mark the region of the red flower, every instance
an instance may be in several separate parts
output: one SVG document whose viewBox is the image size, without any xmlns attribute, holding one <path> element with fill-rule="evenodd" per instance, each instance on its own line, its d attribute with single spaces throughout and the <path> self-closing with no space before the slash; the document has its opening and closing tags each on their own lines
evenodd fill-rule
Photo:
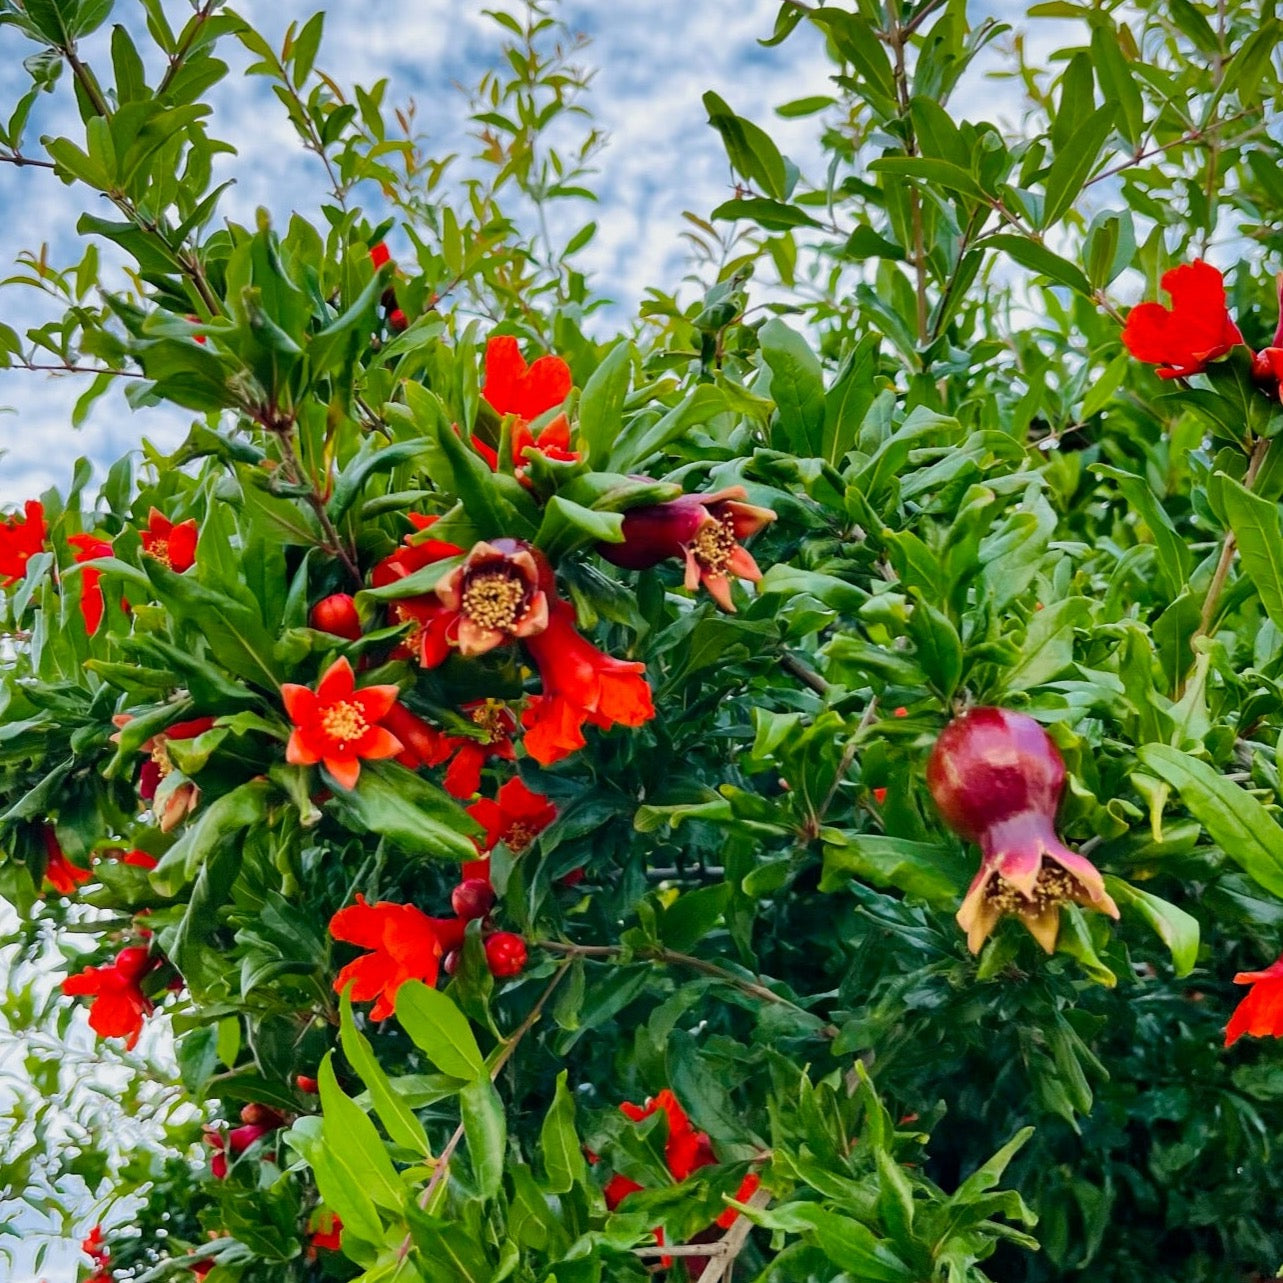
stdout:
<svg viewBox="0 0 1283 1283">
<path fill-rule="evenodd" d="M 362 634 L 361 623 L 354 599 L 350 594 L 338 593 L 323 598 L 314 605 L 309 615 L 309 625 L 314 629 L 352 641 L 358 640 Z"/>
<path fill-rule="evenodd" d="M 353 1002 L 376 1000 L 370 1016 L 379 1021 L 394 1013 L 396 992 L 406 980 L 417 979 L 432 987 L 438 980 L 440 959 L 445 952 L 462 947 L 465 925 L 463 921 L 430 918 L 413 905 L 381 901 L 370 906 L 359 892 L 355 904 L 339 910 L 332 918 L 328 929 L 334 938 L 373 951 L 342 968 L 333 985 L 340 994 L 351 984 Z"/>
<path fill-rule="evenodd" d="M 872 790 L 875 801 L 880 806 L 884 804 L 888 791 L 886 787 L 879 787 Z"/>
<path fill-rule="evenodd" d="M 341 1232 L 343 1227 L 341 1219 L 335 1213 L 323 1213 L 318 1219 L 316 1227 L 311 1233 L 308 1254 L 309 1259 L 315 1259 L 318 1250 L 340 1251 Z"/>
<path fill-rule="evenodd" d="M 47 532 L 42 503 L 29 499 L 24 506 L 24 515 L 21 519 L 15 515 L 0 520 L 0 587 L 9 588 L 25 577 L 28 560 L 43 549 Z"/>
<path fill-rule="evenodd" d="M 446 641 L 470 659 L 520 638 L 525 639 L 542 632 L 548 625 L 548 598 L 543 586 L 552 576 L 541 556 L 523 541 L 501 538 L 475 544 L 462 564 L 439 580 L 435 592 L 442 605 L 452 614 L 445 626 Z"/>
<path fill-rule="evenodd" d="M 309 1094 L 317 1094 L 319 1090 L 319 1084 L 317 1079 L 307 1075 L 297 1074 L 295 1080 L 296 1085 L 299 1091 Z"/>
<path fill-rule="evenodd" d="M 691 592 L 702 583 L 722 609 L 734 612 L 731 592 L 731 578 L 759 581 L 763 576 L 756 563 L 740 543 L 777 518 L 773 511 L 746 503 L 747 491 L 739 485 L 705 495 L 689 494 L 669 502 L 631 509 L 624 515 L 621 543 L 599 543 L 596 550 L 609 562 L 628 569 L 646 569 L 672 556 L 685 560 L 686 569 L 685 587 Z"/>
<path fill-rule="evenodd" d="M 500 932 L 487 937 L 484 945 L 487 964 L 492 975 L 497 978 L 509 978 L 517 975 L 524 969 L 527 959 L 527 948 L 521 936 L 508 932 Z"/>
<path fill-rule="evenodd" d="M 387 316 L 389 328 L 393 331 L 397 333 L 403 332 L 409 327 L 409 322 L 405 312 L 399 306 L 390 310 Z"/>
<path fill-rule="evenodd" d="M 438 729 L 420 718 L 399 702 L 394 704 L 383 720 L 386 727 L 404 746 L 396 761 L 410 769 L 435 766 L 446 760 L 451 751 L 451 739 Z"/>
<path fill-rule="evenodd" d="M 101 623 L 105 608 L 104 600 L 100 584 L 101 572 L 92 568 L 86 568 L 82 573 L 80 608 L 87 632 L 91 635 L 95 634 Z M 113 555 L 111 542 L 91 534 L 76 534 L 68 537 L 67 542 L 77 550 L 72 556 L 77 565 Z"/>
<path fill-rule="evenodd" d="M 512 737 L 517 725 L 515 717 L 504 702 L 493 699 L 485 699 L 464 704 L 461 709 L 483 733 L 481 738 L 458 736 L 449 737 L 448 743 L 457 750 L 444 776 L 443 785 L 452 796 L 460 799 L 474 796 L 479 791 L 482 768 L 489 757 L 510 761 L 516 760 Z"/>
<path fill-rule="evenodd" d="M 118 857 L 120 863 L 149 871 L 155 869 L 158 865 L 158 860 L 153 856 L 141 850 L 132 850 Z"/>
<path fill-rule="evenodd" d="M 390 261 L 390 252 L 385 243 L 379 242 L 370 248 L 369 253 L 372 264 L 376 271 Z"/>
<path fill-rule="evenodd" d="M 566 361 L 554 355 L 544 355 L 527 367 L 516 339 L 509 335 L 489 339 L 485 355 L 485 375 L 480 394 L 500 416 L 514 416 L 511 432 L 512 460 L 519 470 L 529 451 L 535 450 L 550 458 L 574 462 L 579 454 L 570 450 L 570 425 L 564 415 L 559 415 L 544 427 L 537 440 L 529 428 L 529 422 L 564 402 L 574 383 Z M 498 467 L 497 451 L 474 436 L 473 445 L 494 470 Z"/>
<path fill-rule="evenodd" d="M 81 1250 L 88 1256 L 95 1265 L 101 1267 L 106 1265 L 110 1254 L 109 1250 L 103 1246 L 103 1239 L 102 1226 L 99 1224 L 94 1226 L 86 1238 L 82 1241 Z"/>
<path fill-rule="evenodd" d="M 451 557 L 463 554 L 464 548 L 445 541 L 433 539 L 417 540 L 416 534 L 428 529 L 438 521 L 439 517 L 412 513 L 408 513 L 408 518 L 415 527 L 415 532 L 403 539 L 402 544 L 395 552 L 376 565 L 371 576 L 371 587 L 383 587 L 409 575 L 426 566 Z"/>
<path fill-rule="evenodd" d="M 214 1150 L 210 1160 L 211 1173 L 218 1181 L 226 1178 L 231 1161 L 248 1151 L 255 1143 L 286 1125 L 285 1117 L 272 1108 L 251 1102 L 242 1108 L 242 1125 L 228 1130 L 206 1129 L 205 1142 Z"/>
<path fill-rule="evenodd" d="M 484 842 L 478 844 L 482 850 L 488 851 L 502 841 L 513 854 L 519 854 L 556 818 L 557 810 L 548 798 L 529 789 L 520 778 L 514 777 L 501 786 L 495 800 L 483 798 L 465 809 L 486 830 Z"/>
<path fill-rule="evenodd" d="M 1137 360 L 1158 365 L 1161 378 L 1187 377 L 1203 371 L 1209 363 L 1243 342 L 1241 333 L 1228 314 L 1223 276 L 1218 270 L 1200 259 L 1168 271 L 1161 279 L 1161 286 L 1173 300 L 1170 310 L 1158 303 L 1141 303 L 1129 312 L 1122 334 L 1123 343 Z"/>
<path fill-rule="evenodd" d="M 42 833 L 46 854 L 46 863 L 43 877 L 60 895 L 69 896 L 75 894 L 78 886 L 90 881 L 93 876 L 91 871 L 80 867 L 68 861 L 58 842 L 54 829 L 46 824 Z"/>
<path fill-rule="evenodd" d="M 540 672 L 543 694 L 532 697 L 521 719 L 527 731 L 524 741 L 527 752 L 544 766 L 556 761 L 586 745 L 582 729 L 585 721 L 603 729 L 617 724 L 636 728 L 655 715 L 650 688 L 644 677 L 644 663 L 618 660 L 604 654 L 579 634 L 574 625 L 574 609 L 562 601 L 553 602 L 547 629 L 525 643 Z"/>
<path fill-rule="evenodd" d="M 295 765 L 323 764 L 336 783 L 344 789 L 353 789 L 358 782 L 361 760 L 382 760 L 397 756 L 405 747 L 392 733 L 380 724 L 394 706 L 399 689 L 394 685 L 377 685 L 355 690 L 353 669 L 345 656 L 334 662 L 321 678 L 314 693 L 309 687 L 286 683 L 281 688 L 282 701 L 294 727 L 287 747 L 286 760 Z"/>
<path fill-rule="evenodd" d="M 197 525 L 195 519 L 189 519 L 175 525 L 154 507 L 150 510 L 147 530 L 141 533 L 142 552 L 177 573 L 183 573 L 196 563 Z"/>
<path fill-rule="evenodd" d="M 1283 1037 L 1283 955 L 1274 964 L 1260 972 L 1242 972 L 1235 975 L 1233 982 L 1252 986 L 1233 1014 L 1226 1028 L 1225 1046 L 1229 1047 L 1243 1035 Z"/>
<path fill-rule="evenodd" d="M 67 977 L 60 986 L 65 996 L 93 996 L 88 1023 L 101 1037 L 125 1037 L 127 1050 L 134 1047 L 142 1030 L 144 1017 L 153 1010 L 154 1004 L 143 994 L 140 985 L 142 979 L 156 964 L 144 947 L 129 947 L 121 951 L 110 965 L 99 967 L 86 967 L 79 975 Z"/>
</svg>

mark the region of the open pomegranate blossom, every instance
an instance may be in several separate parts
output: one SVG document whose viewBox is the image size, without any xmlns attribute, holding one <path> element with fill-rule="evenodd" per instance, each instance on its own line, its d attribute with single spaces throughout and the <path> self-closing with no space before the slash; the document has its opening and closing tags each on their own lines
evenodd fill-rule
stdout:
<svg viewBox="0 0 1283 1283">
<path fill-rule="evenodd" d="M 944 821 L 963 838 L 980 845 L 982 864 L 956 916 L 973 954 L 978 952 L 1002 916 L 1014 913 L 1049 954 L 1055 950 L 1062 903 L 1073 902 L 1118 918 L 1118 908 L 1106 891 L 1101 875 L 1088 859 L 1067 849 L 1056 836 L 1054 822 L 1066 775 L 1063 759 L 1045 730 L 1030 716 L 994 707 L 976 707 L 945 726 L 926 766 L 928 787 Z"/>
</svg>

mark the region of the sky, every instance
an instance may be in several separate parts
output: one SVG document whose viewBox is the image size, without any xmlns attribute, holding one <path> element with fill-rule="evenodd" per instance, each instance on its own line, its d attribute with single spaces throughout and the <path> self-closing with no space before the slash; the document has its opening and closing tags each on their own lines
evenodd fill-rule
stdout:
<svg viewBox="0 0 1283 1283">
<path fill-rule="evenodd" d="M 708 125 L 700 96 L 713 88 L 740 114 L 765 125 L 803 170 L 818 179 L 818 154 L 807 140 L 815 123 L 777 120 L 772 108 L 793 99 L 826 92 L 830 68 L 814 31 L 804 26 L 782 46 L 766 50 L 756 42 L 772 31 L 779 0 L 565 0 L 559 11 L 571 28 L 592 38 L 584 60 L 599 70 L 588 103 L 612 141 L 597 161 L 600 204 L 574 212 L 579 223 L 594 217 L 601 231 L 581 259 L 602 292 L 617 301 L 616 318 L 632 316 L 647 285 L 675 292 L 692 265 L 682 236 L 684 209 L 703 215 L 730 196 L 732 180 L 720 139 Z M 494 58 L 500 39 L 474 0 L 330 0 L 319 65 L 345 85 L 389 77 L 388 103 L 414 98 L 433 153 L 468 150 L 465 99 L 452 85 L 471 82 Z M 131 411 L 117 395 L 101 401 L 80 429 L 71 428 L 72 409 L 86 382 L 21 371 L 0 371 L 0 443 L 0 510 L 53 486 L 66 487 L 76 456 L 91 458 L 101 479 L 105 465 L 146 438 L 166 449 L 186 434 L 190 417 L 170 410 Z M 282 110 L 263 80 L 241 75 L 246 60 L 227 44 L 233 71 L 217 92 L 213 135 L 233 141 L 239 154 L 231 163 L 238 179 L 220 208 L 235 221 L 252 223 L 256 207 L 265 206 L 279 226 L 294 209 L 311 216 L 327 190 L 321 162 L 301 151 Z M 23 252 L 48 244 L 51 261 L 68 265 L 80 257 L 75 221 L 87 206 L 84 191 L 64 186 L 49 171 L 0 165 L 0 278 Z M 241 0 L 238 10 L 277 44 L 288 22 L 310 17 L 318 0 Z M 17 98 L 25 83 L 20 61 L 35 48 L 9 30 L 0 30 L 0 112 Z M 13 1283 L 72 1283 L 85 1221 L 74 1239 L 54 1246 L 38 1275 L 20 1264 Z M 20 330 L 46 316 L 34 291 L 0 285 L 0 320 Z M 44 132 L 72 134 L 77 125 L 64 87 L 41 106 L 26 149 Z M 987 87 L 983 110 L 991 115 L 1007 103 L 1009 120 L 1019 111 L 1009 84 Z M 114 19 L 138 28 L 140 7 L 135 0 L 118 0 Z M 82 54 L 92 66 L 103 50 L 105 31 L 87 42 Z M 973 15 L 1007 10 L 1012 0 L 972 4 Z M 179 0 L 165 0 L 177 26 L 186 8 Z M 1050 43 L 1055 25 L 1043 23 L 1037 37 Z"/>
<path fill-rule="evenodd" d="M 700 96 L 712 88 L 740 114 L 766 122 L 787 152 L 811 133 L 810 122 L 771 122 L 773 105 L 824 90 L 829 68 L 814 30 L 802 27 L 784 46 L 765 50 L 756 41 L 772 32 L 778 0 L 717 0 L 656 6 L 655 0 L 565 0 L 559 11 L 572 30 L 592 38 L 584 60 L 599 70 L 587 102 L 612 141 L 597 161 L 601 202 L 574 210 L 575 226 L 593 217 L 601 230 L 580 259 L 624 317 L 633 314 L 646 284 L 675 291 L 689 266 L 682 211 L 704 214 L 731 195 L 731 176 L 718 135 L 708 125 Z M 470 83 L 495 57 L 501 37 L 475 0 L 420 0 L 410 5 L 383 0 L 332 0 L 318 64 L 345 86 L 389 77 L 388 104 L 414 98 L 431 153 L 468 152 L 466 100 L 455 85 Z M 56 377 L 21 370 L 0 372 L 0 503 L 13 504 L 54 484 L 65 488 L 75 456 L 88 455 L 99 469 L 146 437 L 167 448 L 184 437 L 191 417 L 162 408 L 133 413 L 117 395 L 104 399 L 78 431 L 69 427 L 74 403 L 88 385 L 83 376 Z M 304 152 L 265 81 L 239 74 L 247 60 L 228 40 L 221 54 L 234 69 L 218 90 L 211 134 L 234 142 L 239 154 L 228 164 L 238 179 L 219 206 L 230 219 L 251 223 L 257 206 L 266 206 L 279 226 L 294 208 L 310 216 L 325 196 L 325 176 L 318 159 Z M 81 254 L 74 223 L 90 199 L 83 188 L 64 187 L 50 171 L 0 165 L 0 271 L 47 241 L 53 263 L 75 263 Z M 277 44 L 289 21 L 307 19 L 316 0 L 245 0 L 237 9 Z M 24 80 L 20 61 L 35 47 L 11 31 L 0 31 L 0 108 L 16 99 Z M 0 319 L 21 331 L 41 315 L 45 301 L 33 290 L 0 287 Z M 78 127 L 62 84 L 28 134 L 28 151 L 42 132 L 72 133 Z M 134 0 L 118 0 L 114 19 L 135 28 L 140 7 Z M 85 42 L 90 65 L 106 30 Z M 183 7 L 174 0 L 166 6 L 178 25 Z"/>
</svg>

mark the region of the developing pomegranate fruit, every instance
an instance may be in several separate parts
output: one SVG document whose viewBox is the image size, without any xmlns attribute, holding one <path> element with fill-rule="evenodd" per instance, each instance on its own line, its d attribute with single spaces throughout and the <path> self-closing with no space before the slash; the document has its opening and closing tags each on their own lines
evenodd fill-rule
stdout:
<svg viewBox="0 0 1283 1283">
<path fill-rule="evenodd" d="M 338 592 L 317 602 L 310 612 L 309 623 L 312 628 L 353 641 L 358 640 L 362 634 L 361 625 L 354 598 L 348 594 Z"/>
<path fill-rule="evenodd" d="M 488 913 L 495 901 L 495 894 L 488 880 L 479 878 L 467 878 L 457 885 L 452 892 L 451 901 L 453 910 L 457 917 L 467 920 L 483 917 Z"/>
<path fill-rule="evenodd" d="M 972 953 L 977 953 L 1003 915 L 1015 914 L 1048 954 L 1055 950 L 1062 903 L 1073 902 L 1118 918 L 1118 910 L 1092 862 L 1064 847 L 1055 833 L 1054 822 L 1067 774 L 1060 753 L 1042 726 L 1029 716 L 1000 708 L 980 707 L 968 711 L 945 726 L 927 762 L 927 784 L 942 818 L 958 835 L 981 846 L 982 862 L 956 916 Z"/>
<path fill-rule="evenodd" d="M 517 975 L 524 969 L 527 959 L 526 945 L 520 936 L 507 932 L 499 932 L 488 937 L 485 942 L 485 951 L 487 963 L 492 975 L 498 978 L 509 978 Z"/>
</svg>

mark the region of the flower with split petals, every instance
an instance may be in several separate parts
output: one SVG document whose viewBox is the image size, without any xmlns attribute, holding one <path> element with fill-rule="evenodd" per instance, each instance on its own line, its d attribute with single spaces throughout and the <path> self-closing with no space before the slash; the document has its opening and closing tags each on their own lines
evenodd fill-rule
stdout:
<svg viewBox="0 0 1283 1283">
<path fill-rule="evenodd" d="M 562 404 L 573 386 L 573 379 L 567 362 L 554 355 L 544 355 L 528 366 L 521 354 L 517 340 L 509 335 L 489 339 L 485 355 L 485 377 L 480 390 L 484 400 L 502 417 L 513 416 L 511 431 L 511 457 L 520 477 L 523 463 L 533 450 L 551 459 L 573 462 L 579 459 L 578 453 L 570 449 L 570 424 L 564 415 L 557 415 L 535 438 L 529 426 L 531 421 Z M 475 436 L 472 444 L 494 470 L 498 468 L 498 455 L 495 449 Z"/>
<path fill-rule="evenodd" d="M 443 787 L 455 798 L 473 797 L 479 790 L 483 766 L 491 756 L 508 761 L 515 761 L 513 737 L 517 724 L 515 716 L 502 700 L 484 699 L 464 704 L 461 709 L 479 730 L 479 737 L 463 736 L 448 737 L 454 756 L 443 777 Z"/>
<path fill-rule="evenodd" d="M 721 608 L 732 613 L 735 609 L 731 595 L 732 579 L 759 581 L 763 573 L 741 543 L 776 519 L 774 511 L 746 503 L 747 491 L 739 485 L 705 495 L 689 494 L 668 502 L 630 509 L 623 518 L 621 543 L 599 543 L 596 550 L 607 560 L 626 569 L 647 569 L 668 558 L 680 558 L 686 566 L 685 586 L 689 591 L 703 585 Z"/>
<path fill-rule="evenodd" d="M 100 584 L 101 572 L 93 567 L 87 567 L 81 573 L 81 587 L 80 608 L 87 632 L 91 635 L 96 633 L 101 623 L 105 610 L 104 598 Z M 77 565 L 112 556 L 112 543 L 93 534 L 76 534 L 68 537 L 67 542 L 76 550 L 72 557 Z"/>
<path fill-rule="evenodd" d="M 518 777 L 513 777 L 502 786 L 494 800 L 482 799 L 467 808 L 467 813 L 485 828 L 485 837 L 478 845 L 487 853 L 502 841 L 514 855 L 521 853 L 557 816 L 556 808 L 547 797 L 534 792 Z"/>
<path fill-rule="evenodd" d="M 198 534 L 196 519 L 188 519 L 176 525 L 154 507 L 150 510 L 147 529 L 141 533 L 142 552 L 177 573 L 183 573 L 195 564 Z"/>
<path fill-rule="evenodd" d="M 168 747 L 170 743 L 192 740 L 213 727 L 215 718 L 207 716 L 173 724 L 145 741 L 139 749 L 149 755 L 139 773 L 138 790 L 140 798 L 149 803 L 163 832 L 169 832 L 195 810 L 199 803 L 200 789 L 194 782 L 177 772 Z M 133 719 L 126 713 L 113 718 L 114 724 L 121 728 Z M 118 740 L 118 734 L 111 739 Z"/>
<path fill-rule="evenodd" d="M 53 828 L 46 824 L 42 834 L 46 855 L 44 878 L 57 893 L 66 896 L 74 895 L 79 886 L 91 880 L 93 875 L 90 870 L 79 867 L 68 860 L 59 843 Z"/>
<path fill-rule="evenodd" d="M 522 718 L 526 751 L 537 761 L 546 766 L 585 746 L 583 726 L 588 723 L 605 729 L 617 724 L 636 728 L 655 716 L 650 688 L 644 677 L 645 664 L 608 657 L 584 638 L 575 628 L 573 608 L 563 601 L 553 601 L 547 630 L 524 642 L 540 673 L 542 693 L 531 698 Z"/>
<path fill-rule="evenodd" d="M 399 755 L 405 746 L 381 723 L 396 702 L 398 688 L 394 685 L 375 685 L 356 690 L 352 668 L 346 657 L 336 660 L 321 678 L 315 692 L 305 686 L 287 683 L 281 687 L 282 702 L 294 726 L 287 748 L 286 760 L 293 765 L 323 765 L 340 788 L 351 789 L 358 783 L 361 760 L 384 760 Z"/>
<path fill-rule="evenodd" d="M 383 724 L 403 744 L 403 750 L 395 759 L 411 770 L 439 765 L 449 757 L 452 750 L 450 738 L 441 731 L 415 714 L 399 702 L 394 704 L 383 720 Z"/>
<path fill-rule="evenodd" d="M 11 587 L 25 577 L 29 560 L 44 549 L 47 530 L 42 503 L 30 499 L 24 506 L 24 515 L 20 518 L 16 515 L 0 519 L 0 588 Z"/>
<path fill-rule="evenodd" d="M 1185 378 L 1204 371 L 1209 363 L 1225 355 L 1244 340 L 1238 328 L 1229 317 L 1223 275 L 1209 264 L 1200 259 L 1171 269 L 1162 276 L 1161 287 L 1171 296 L 1171 309 L 1153 301 L 1136 305 L 1128 314 L 1122 335 L 1123 343 L 1137 360 L 1159 366 L 1157 373 L 1162 379 Z"/>
<path fill-rule="evenodd" d="M 141 989 L 141 980 L 158 964 L 145 947 L 130 947 L 122 950 L 111 964 L 99 967 L 87 967 L 79 974 L 63 980 L 61 988 L 65 996 L 92 996 L 88 1024 L 102 1037 L 125 1037 L 127 1050 L 134 1047 L 142 1030 L 144 1019 L 155 1007 Z"/>
<path fill-rule="evenodd" d="M 370 905 L 359 892 L 355 903 L 334 913 L 329 926 L 332 937 L 371 951 L 342 968 L 333 985 L 340 994 L 350 985 L 353 1002 L 376 1000 L 370 1017 L 380 1021 L 395 1012 L 395 995 L 404 982 L 413 978 L 433 987 L 437 983 L 442 955 L 463 945 L 466 923 L 458 919 L 433 919 L 412 905 L 383 901 Z"/>
<path fill-rule="evenodd" d="M 552 574 L 539 553 L 523 541 L 501 538 L 474 545 L 462 564 L 444 576 L 436 585 L 436 597 L 453 616 L 446 626 L 446 639 L 464 658 L 472 658 L 519 639 L 527 639 L 543 631 L 548 625 L 548 596 L 544 589 Z"/>
<path fill-rule="evenodd" d="M 1283 955 L 1273 965 L 1259 972 L 1240 972 L 1234 976 L 1234 983 L 1252 986 L 1239 1004 L 1227 1025 L 1224 1046 L 1229 1047 L 1245 1034 L 1257 1037 L 1283 1037 Z"/>
<path fill-rule="evenodd" d="M 1065 763 L 1045 730 L 1030 716 L 1000 708 L 976 707 L 947 724 L 937 741 L 927 765 L 927 784 L 943 819 L 956 833 L 980 846 L 983 861 L 956 915 L 972 953 L 977 953 L 1003 915 L 1015 915 L 1048 953 L 1055 952 L 1062 903 L 1072 902 L 1117 918 L 1120 913 L 1092 862 L 1064 846 L 1055 833 L 1054 820 L 1066 779 Z"/>
</svg>

